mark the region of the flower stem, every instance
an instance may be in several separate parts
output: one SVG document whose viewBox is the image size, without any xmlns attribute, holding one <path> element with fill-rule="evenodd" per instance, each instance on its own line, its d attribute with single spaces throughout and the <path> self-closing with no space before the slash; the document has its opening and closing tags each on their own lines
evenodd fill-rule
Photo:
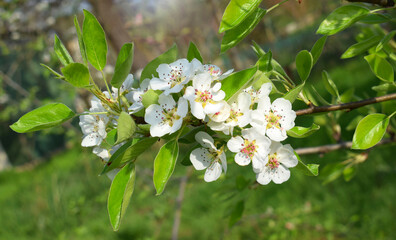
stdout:
<svg viewBox="0 0 396 240">
<path fill-rule="evenodd" d="M 270 8 L 267 10 L 267 14 L 268 13 L 281 5 L 286 2 L 290 0 L 283 0 L 283 1 L 279 3 L 274 5 Z"/>
<path fill-rule="evenodd" d="M 109 92 L 110 97 L 114 102 L 114 99 L 111 93 L 111 91 L 106 80 L 105 74 L 104 74 L 103 70 L 99 71 L 101 72 L 102 76 L 108 92 Z"/>
</svg>

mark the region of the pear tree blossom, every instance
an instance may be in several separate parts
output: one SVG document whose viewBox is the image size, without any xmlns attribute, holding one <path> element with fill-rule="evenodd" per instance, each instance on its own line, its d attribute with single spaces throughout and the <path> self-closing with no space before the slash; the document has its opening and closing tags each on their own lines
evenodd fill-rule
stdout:
<svg viewBox="0 0 396 240">
<path fill-rule="evenodd" d="M 142 101 L 142 95 L 150 89 L 150 80 L 152 79 L 146 79 L 142 81 L 139 88 L 138 89 L 134 89 L 129 93 L 126 95 L 127 99 L 131 101 L 133 103 L 132 104 L 128 109 L 131 114 L 135 113 L 143 109 L 144 107 Z"/>
<path fill-rule="evenodd" d="M 191 62 L 194 73 L 200 73 L 205 72 L 209 73 L 212 77 L 214 81 L 219 81 L 229 76 L 233 71 L 233 69 L 231 69 L 224 73 L 222 71 L 218 66 L 211 64 L 202 64 L 199 60 L 195 59 L 194 58 Z"/>
<path fill-rule="evenodd" d="M 96 114 L 92 115 L 81 115 L 79 124 L 84 135 L 83 138 L 81 145 L 84 147 L 89 147 L 96 146 L 100 145 L 104 138 L 106 138 L 107 134 L 106 129 L 106 125 L 109 120 L 107 116 L 103 114 Z"/>
<path fill-rule="evenodd" d="M 217 180 L 220 176 L 222 172 L 226 173 L 227 167 L 226 156 L 224 150 L 224 146 L 220 147 L 220 149 L 217 149 L 214 143 L 214 140 L 208 133 L 200 131 L 195 136 L 196 140 L 202 147 L 193 150 L 190 155 L 190 160 L 196 170 L 202 170 L 206 169 L 204 179 L 207 182 L 211 182 Z"/>
<path fill-rule="evenodd" d="M 264 160 L 265 164 L 256 172 L 256 179 L 260 184 L 265 185 L 272 181 L 277 184 L 282 183 L 286 181 L 290 178 L 290 172 L 289 168 L 294 167 L 298 164 L 298 160 L 294 153 L 294 151 L 289 144 L 283 145 L 281 143 L 272 141 L 269 153 Z"/>
<path fill-rule="evenodd" d="M 222 131 L 223 133 L 228 135 L 233 133 L 234 126 L 238 126 L 242 128 L 249 124 L 251 120 L 251 112 L 250 108 L 251 102 L 251 96 L 247 93 L 243 92 L 239 94 L 236 102 L 233 102 L 229 108 L 229 117 L 223 121 L 219 122 L 213 121 L 209 122 L 208 126 L 210 126 L 212 130 L 217 131 Z M 222 114 L 222 110 L 215 114 L 219 115 Z M 212 118 L 213 120 L 217 118 Z"/>
<path fill-rule="evenodd" d="M 251 97 L 251 107 L 261 99 L 265 97 L 268 97 L 272 89 L 272 84 L 270 83 L 263 83 L 259 90 L 255 90 L 251 85 L 242 91 L 248 93 Z"/>
<path fill-rule="evenodd" d="M 253 128 L 251 128 L 242 130 L 242 136 L 233 137 L 227 142 L 227 146 L 230 151 L 236 153 L 235 158 L 236 163 L 241 166 L 245 166 L 252 162 L 252 166 L 255 171 L 262 169 L 265 163 L 264 160 L 268 154 L 270 150 L 270 146 L 271 142 L 267 137 L 263 135 Z"/>
<path fill-rule="evenodd" d="M 161 94 L 158 99 L 159 104 L 153 104 L 148 107 L 146 111 L 144 119 L 150 125 L 150 132 L 151 136 L 161 137 L 166 134 L 170 134 L 175 132 L 180 129 L 182 125 L 183 119 L 187 114 L 188 110 L 188 104 L 185 98 L 179 98 L 177 105 L 171 95 Z"/>
<path fill-rule="evenodd" d="M 225 95 L 224 91 L 220 90 L 221 86 L 221 83 L 216 83 L 212 86 L 213 79 L 209 73 L 204 72 L 194 76 L 192 86 L 188 86 L 185 91 L 184 98 L 190 102 L 191 110 L 192 115 L 198 119 L 204 119 L 206 115 L 210 114 L 214 114 L 220 111 L 224 105 L 224 103 L 220 101 L 224 99 Z"/>
<path fill-rule="evenodd" d="M 295 125 L 294 121 L 296 117 L 296 113 L 292 109 L 291 102 L 283 98 L 278 98 L 271 104 L 269 96 L 264 98 L 260 99 L 258 103 L 257 109 L 252 112 L 252 120 L 251 125 L 258 128 L 266 134 L 271 140 L 276 141 L 284 141 L 287 137 L 286 131 L 294 127 Z"/>
<path fill-rule="evenodd" d="M 191 79 L 193 73 L 190 62 L 186 59 L 180 59 L 170 64 L 160 64 L 156 70 L 159 76 L 160 77 L 151 79 L 150 84 L 151 88 L 155 90 L 163 90 L 165 95 L 169 95 L 171 93 L 177 93 L 181 91 L 185 84 L 187 84 Z"/>
</svg>

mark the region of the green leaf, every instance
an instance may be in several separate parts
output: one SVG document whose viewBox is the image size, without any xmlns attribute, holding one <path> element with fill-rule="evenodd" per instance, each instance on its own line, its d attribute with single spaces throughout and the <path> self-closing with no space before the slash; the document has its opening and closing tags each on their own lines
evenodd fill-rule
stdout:
<svg viewBox="0 0 396 240">
<path fill-rule="evenodd" d="M 63 44 L 56 34 L 55 33 L 54 42 L 54 50 L 58 58 L 63 65 L 66 66 L 69 64 L 74 62 L 71 56 L 64 45 Z"/>
<path fill-rule="evenodd" d="M 108 172 L 113 169 L 117 168 L 128 162 L 132 161 L 135 159 L 146 150 L 150 148 L 152 145 L 158 141 L 158 138 L 154 137 L 148 137 L 150 138 L 145 138 L 139 141 L 133 140 L 131 140 L 126 143 L 117 150 L 110 158 L 108 162 L 104 168 L 101 174 L 107 173 Z"/>
<path fill-rule="evenodd" d="M 304 138 L 309 136 L 315 132 L 320 129 L 320 126 L 313 123 L 311 126 L 312 127 L 307 128 L 298 126 L 296 126 L 291 129 L 287 131 L 287 135 L 288 135 L 295 138 Z"/>
<path fill-rule="evenodd" d="M 158 104 L 159 95 L 160 95 L 157 91 L 150 89 L 149 90 L 145 92 L 142 96 L 142 103 L 145 108 L 149 107 L 152 104 Z"/>
<path fill-rule="evenodd" d="M 159 56 L 146 65 L 146 66 L 143 70 L 141 75 L 140 82 L 148 78 L 151 79 L 153 75 L 158 78 L 158 74 L 156 70 L 159 65 L 165 63 L 171 63 L 177 60 L 178 51 L 175 43 L 171 48 L 164 53 Z"/>
<path fill-rule="evenodd" d="M 197 47 L 193 42 L 190 42 L 189 47 L 187 54 L 187 60 L 191 62 L 194 58 L 198 60 L 202 63 L 203 63 L 203 59 L 198 48 Z"/>
<path fill-rule="evenodd" d="M 122 46 L 122 47 L 117 58 L 117 59 L 115 67 L 114 74 L 111 81 L 112 86 L 116 88 L 120 88 L 122 84 L 125 80 L 130 72 L 132 66 L 133 60 L 134 47 L 133 43 L 127 43 Z"/>
<path fill-rule="evenodd" d="M 349 182 L 356 174 L 356 168 L 351 166 L 352 167 L 346 167 L 343 171 L 344 180 L 347 182 Z"/>
<path fill-rule="evenodd" d="M 82 10 L 84 11 L 83 34 L 83 39 L 86 49 L 87 58 L 94 68 L 100 71 L 105 67 L 108 48 L 106 40 L 105 34 L 100 24 L 97 20 L 93 14 L 86 10 Z"/>
<path fill-rule="evenodd" d="M 383 137 L 386 131 L 386 129 L 389 123 L 389 119 L 386 115 L 382 114 L 372 114 L 363 118 L 359 123 L 355 131 L 352 142 L 352 149 L 367 149 L 377 144 Z"/>
<path fill-rule="evenodd" d="M 259 59 L 256 64 L 257 67 L 258 65 L 258 69 L 263 72 L 267 72 L 271 71 L 273 67 L 272 66 L 271 61 L 272 63 L 272 53 L 273 52 L 269 51 L 263 55 Z"/>
<path fill-rule="evenodd" d="M 236 203 L 231 213 L 229 221 L 229 227 L 231 227 L 240 220 L 243 214 L 244 208 L 244 201 L 242 200 Z"/>
<path fill-rule="evenodd" d="M 44 67 L 48 70 L 53 74 L 56 76 L 58 77 L 56 78 L 63 79 L 64 81 L 64 76 L 63 76 L 48 66 L 44 64 L 41 63 L 40 65 Z"/>
<path fill-rule="evenodd" d="M 24 115 L 16 122 L 9 127 L 16 132 L 21 133 L 31 132 L 53 127 L 59 125 L 75 116 L 75 113 L 65 105 L 61 103 L 53 103 L 40 107 L 29 112 Z"/>
<path fill-rule="evenodd" d="M 81 29 L 76 16 L 74 18 L 74 24 L 76 29 L 78 40 L 80 51 L 84 64 L 87 65 L 88 63 L 86 49 L 82 34 Z"/>
<path fill-rule="evenodd" d="M 112 182 L 109 192 L 107 208 L 108 208 L 108 212 L 110 219 L 110 221 L 114 231 L 118 231 L 121 221 L 121 220 L 124 215 L 128 205 L 129 205 L 130 199 L 133 193 L 134 189 L 136 175 L 135 164 L 131 163 L 124 166 L 117 174 Z"/>
<path fill-rule="evenodd" d="M 382 92 L 386 91 L 384 92 L 395 91 L 396 89 L 396 85 L 394 84 L 384 83 L 382 84 L 377 86 L 373 86 L 372 89 L 377 92 Z"/>
<path fill-rule="evenodd" d="M 196 149 L 201 147 L 201 145 L 197 143 L 195 143 L 187 150 L 182 151 L 183 154 L 179 157 L 180 164 L 184 166 L 191 166 L 192 164 L 190 160 L 190 156 L 192 151 Z"/>
<path fill-rule="evenodd" d="M 360 6 L 354 5 L 346 5 L 338 8 L 333 11 L 320 25 L 318 31 L 317 29 L 317 34 L 330 35 L 336 34 L 336 33 L 341 31 L 347 28 L 357 21 L 369 14 L 370 10 L 366 8 Z"/>
<path fill-rule="evenodd" d="M 392 65 L 385 59 L 376 54 L 372 54 L 364 57 L 365 59 L 368 63 L 369 64 L 372 71 L 379 79 L 388 82 L 393 82 L 394 80 L 394 73 Z"/>
<path fill-rule="evenodd" d="M 298 163 L 296 167 L 295 168 L 299 171 L 305 175 L 310 176 L 318 176 L 319 172 L 319 164 L 304 164 L 301 160 L 300 156 L 295 152 L 294 152 L 298 160 Z"/>
<path fill-rule="evenodd" d="M 288 100 L 292 103 L 296 100 L 301 91 L 303 90 L 305 83 L 302 84 L 297 86 L 291 90 L 286 94 L 283 97 L 283 98 Z"/>
<path fill-rule="evenodd" d="M 71 84 L 76 87 L 85 87 L 89 85 L 90 83 L 90 74 L 88 68 L 84 65 L 80 63 L 72 63 L 61 69 L 61 71 L 63 74 L 65 78 L 65 80 Z"/>
<path fill-rule="evenodd" d="M 256 10 L 244 20 L 244 21 L 234 28 L 226 31 L 223 37 L 221 45 L 221 53 L 223 53 L 236 45 L 246 37 L 249 33 L 253 31 L 256 26 L 260 21 L 265 14 L 266 14 L 266 10 L 259 8 Z"/>
<path fill-rule="evenodd" d="M 313 66 L 313 58 L 311 54 L 311 53 L 306 50 L 303 50 L 299 52 L 296 58 L 296 63 L 297 71 L 299 75 L 301 80 L 304 82 L 306 81 L 310 74 L 311 70 Z"/>
<path fill-rule="evenodd" d="M 388 22 L 392 19 L 391 17 L 383 14 L 377 13 L 371 13 L 373 14 L 369 14 L 360 19 L 359 22 L 367 24 L 378 24 Z"/>
<path fill-rule="evenodd" d="M 333 96 L 338 98 L 340 97 L 339 94 L 337 87 L 330 77 L 328 73 L 324 70 L 323 69 L 322 75 L 322 79 L 325 87 L 328 92 Z"/>
<path fill-rule="evenodd" d="M 389 41 L 395 36 L 396 32 L 396 30 L 394 30 L 390 32 L 384 37 L 383 38 L 378 44 L 376 48 L 376 52 L 377 52 L 381 51 L 386 44 L 388 44 Z"/>
<path fill-rule="evenodd" d="M 280 64 L 274 59 L 271 60 L 272 67 L 274 71 L 280 74 L 286 78 L 288 78 L 288 76 Z M 253 40 L 253 46 L 252 46 L 258 57 L 260 58 L 264 55 L 266 54 L 264 50 L 255 42 Z"/>
<path fill-rule="evenodd" d="M 252 67 L 254 68 L 249 68 L 232 74 L 226 78 L 222 80 L 222 85 L 221 89 L 225 92 L 226 96 L 225 96 L 224 100 L 227 101 L 232 97 L 241 89 L 245 86 L 254 75 L 257 71 L 257 67 Z"/>
<path fill-rule="evenodd" d="M 116 144 L 120 143 L 132 137 L 136 130 L 136 126 L 135 122 L 129 114 L 125 112 L 121 112 L 121 113 L 118 119 L 117 129 L 117 140 Z"/>
<path fill-rule="evenodd" d="M 114 146 L 117 140 L 117 129 L 112 129 L 111 131 L 107 133 L 106 140 L 106 141 L 109 145 Z"/>
<path fill-rule="evenodd" d="M 311 54 L 313 58 L 313 66 L 316 63 L 320 56 L 322 52 L 327 39 L 327 36 L 323 36 L 317 40 L 311 50 Z"/>
<path fill-rule="evenodd" d="M 221 21 L 219 29 L 219 33 L 221 33 L 225 31 L 233 28 L 237 26 L 255 10 L 258 6 L 262 0 L 231 0 L 227 7 L 226 8 Z"/>
<path fill-rule="evenodd" d="M 378 35 L 376 35 L 369 38 L 355 44 L 351 46 L 342 54 L 341 59 L 345 59 L 354 57 L 365 52 L 375 45 L 378 44 L 382 37 Z"/>
<path fill-rule="evenodd" d="M 346 90 L 340 97 L 341 102 L 346 103 L 352 101 L 352 100 L 354 97 L 354 93 L 355 89 L 353 88 L 349 88 L 351 89 Z"/>
<path fill-rule="evenodd" d="M 162 194 L 166 185 L 174 170 L 177 158 L 178 158 L 179 148 L 178 144 L 177 139 L 170 141 L 163 145 L 157 155 L 154 161 L 154 174 L 153 179 L 155 188 L 158 195 Z"/>
<path fill-rule="evenodd" d="M 187 133 L 179 138 L 179 142 L 187 144 L 194 143 L 196 142 L 195 137 L 196 134 L 200 131 L 207 131 L 205 130 L 206 126 L 204 125 L 200 126 L 199 126 L 192 129 L 184 128 L 190 131 L 187 132 Z"/>
</svg>

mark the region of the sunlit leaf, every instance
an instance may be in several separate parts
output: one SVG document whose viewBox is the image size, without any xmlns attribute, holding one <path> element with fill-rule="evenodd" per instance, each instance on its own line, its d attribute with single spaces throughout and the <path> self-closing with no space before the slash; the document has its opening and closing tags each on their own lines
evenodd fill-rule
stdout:
<svg viewBox="0 0 396 240">
<path fill-rule="evenodd" d="M 116 88 L 120 88 L 130 72 L 132 66 L 133 60 L 134 47 L 133 43 L 127 43 L 122 46 L 122 47 L 118 55 L 115 67 L 113 76 L 111 82 L 112 86 Z"/>
<path fill-rule="evenodd" d="M 88 63 L 88 62 L 86 50 L 85 44 L 83 38 L 81 29 L 79 23 L 77 19 L 77 16 L 74 16 L 74 24 L 76 29 L 78 40 L 80 52 L 84 63 L 86 66 Z"/>
<path fill-rule="evenodd" d="M 136 130 L 136 126 L 135 122 L 129 114 L 125 112 L 121 112 L 121 113 L 118 119 L 117 130 L 117 140 L 116 144 L 124 141 L 127 140 L 132 137 Z"/>
<path fill-rule="evenodd" d="M 16 122 L 9 127 L 16 132 L 21 133 L 31 132 L 53 127 L 59 125 L 75 116 L 75 113 L 69 108 L 65 105 L 61 103 L 53 103 L 40 107 L 29 112 L 24 115 Z"/>
<path fill-rule="evenodd" d="M 65 66 L 66 66 L 69 64 L 74 62 L 71 56 L 64 45 L 63 44 L 56 34 L 55 33 L 54 42 L 54 50 L 60 62 Z"/>
<path fill-rule="evenodd" d="M 389 123 L 389 117 L 383 114 L 372 114 L 363 118 L 359 123 L 355 131 L 352 142 L 352 149 L 366 149 L 371 147 L 377 144 L 383 137 L 386 131 L 386 129 Z"/>
<path fill-rule="evenodd" d="M 318 176 L 319 172 L 319 164 L 304 164 L 301 160 L 301 159 L 297 153 L 295 151 L 295 154 L 298 159 L 298 163 L 296 167 L 294 168 L 296 169 L 305 175 L 310 176 Z"/>
<path fill-rule="evenodd" d="M 153 181 L 158 196 L 164 191 L 166 184 L 173 173 L 178 156 L 179 152 L 179 147 L 177 139 L 170 141 L 163 145 L 157 155 L 154 161 L 154 170 Z"/>
<path fill-rule="evenodd" d="M 310 74 L 311 70 L 313 66 L 313 58 L 311 54 L 311 53 L 306 50 L 304 50 L 299 52 L 296 58 L 296 65 L 297 71 L 299 75 L 301 80 L 304 82 L 306 81 Z"/>
<path fill-rule="evenodd" d="M 202 63 L 203 63 L 203 59 L 198 48 L 197 47 L 193 42 L 190 42 L 189 47 L 187 54 L 187 60 L 191 62 L 194 58 L 198 60 Z"/>
<path fill-rule="evenodd" d="M 322 52 L 327 39 L 327 36 L 323 36 L 317 40 L 311 50 L 311 54 L 313 58 L 313 66 L 316 63 L 320 56 Z"/>
<path fill-rule="evenodd" d="M 365 52 L 375 45 L 379 43 L 382 38 L 382 36 L 376 35 L 369 38 L 355 44 L 351 46 L 342 54 L 341 58 L 344 59 L 351 58 Z"/>
<path fill-rule="evenodd" d="M 320 126 L 313 123 L 309 128 L 304 127 L 296 126 L 291 129 L 287 131 L 287 135 L 291 137 L 298 138 L 304 138 L 309 136 L 314 133 L 321 128 L 320 127 Z"/>
<path fill-rule="evenodd" d="M 297 86 L 284 95 L 283 98 L 284 98 L 288 100 L 292 103 L 296 100 L 298 96 L 303 89 L 305 84 L 304 83 L 302 84 Z"/>
<path fill-rule="evenodd" d="M 159 56 L 151 61 L 146 66 L 143 70 L 141 75 L 140 82 L 148 78 L 152 79 L 152 76 L 158 77 L 158 74 L 156 70 L 159 65 L 165 63 L 171 63 L 177 60 L 178 50 L 176 44 L 173 45 L 173 46 L 164 53 Z"/>
<path fill-rule="evenodd" d="M 221 89 L 225 92 L 226 95 L 224 99 L 226 101 L 230 99 L 231 98 L 249 82 L 257 71 L 257 67 L 252 67 L 254 68 L 249 68 L 232 74 L 226 78 L 222 80 L 222 85 Z"/>
<path fill-rule="evenodd" d="M 226 8 L 221 21 L 219 29 L 219 33 L 221 33 L 225 31 L 233 28 L 237 26 L 254 11 L 262 0 L 231 0 L 227 7 Z"/>
<path fill-rule="evenodd" d="M 85 87 L 89 85 L 90 83 L 90 74 L 88 68 L 84 65 L 80 63 L 72 63 L 61 69 L 61 71 L 64 76 L 65 80 L 71 84 L 76 87 Z"/>
<path fill-rule="evenodd" d="M 379 79 L 388 82 L 393 82 L 394 80 L 394 71 L 392 66 L 387 60 L 376 54 L 373 54 L 366 56 L 365 59 L 368 63 L 369 64 L 372 71 Z"/>
<path fill-rule="evenodd" d="M 394 30 L 390 32 L 385 36 L 383 38 L 378 44 L 376 48 L 376 52 L 377 52 L 381 51 L 386 44 L 388 44 L 389 41 L 395 36 L 396 32 L 396 30 Z"/>
</svg>

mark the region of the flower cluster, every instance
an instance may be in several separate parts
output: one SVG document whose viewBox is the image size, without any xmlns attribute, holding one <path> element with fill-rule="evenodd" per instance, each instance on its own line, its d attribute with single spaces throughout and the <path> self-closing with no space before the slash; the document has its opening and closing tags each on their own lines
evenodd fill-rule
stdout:
<svg viewBox="0 0 396 240">
<path fill-rule="evenodd" d="M 222 80 L 229 76 L 233 70 L 222 73 L 219 67 L 209 64 L 203 64 L 195 58 L 191 61 L 181 59 L 169 64 L 160 64 L 156 70 L 157 74 L 150 79 L 142 81 L 139 88 L 133 88 L 134 82 L 133 76 L 129 75 L 119 89 L 113 88 L 111 93 L 107 92 L 98 92 L 91 102 L 92 106 L 88 112 L 80 117 L 80 125 L 84 135 L 82 145 L 86 147 L 95 147 L 94 152 L 106 162 L 121 144 L 114 146 L 108 146 L 104 140 L 109 130 L 116 128 L 118 116 L 117 111 L 126 111 L 133 116 L 143 116 L 146 123 L 150 125 L 149 134 L 153 137 L 159 137 L 179 131 L 183 125 L 206 125 L 214 132 L 213 137 L 206 132 L 198 132 L 195 136 L 195 140 L 201 146 L 191 151 L 190 160 L 196 170 L 206 170 L 204 180 L 208 182 L 217 180 L 227 169 L 226 150 L 235 153 L 235 161 L 238 165 L 245 166 L 251 164 L 257 180 L 261 184 L 268 184 L 271 180 L 276 183 L 281 183 L 289 179 L 290 175 L 289 168 L 296 166 L 298 161 L 290 145 L 283 145 L 279 142 L 287 138 L 286 132 L 293 127 L 296 115 L 289 101 L 282 98 L 275 99 L 272 103 L 269 97 L 272 87 L 271 83 L 264 83 L 259 89 L 255 89 L 251 86 L 243 90 L 236 96 L 227 101 L 223 100 L 226 95 L 222 89 Z M 158 100 L 145 108 L 142 102 L 144 94 L 150 89 L 158 95 Z M 223 137 L 217 139 L 215 135 Z"/>
</svg>

